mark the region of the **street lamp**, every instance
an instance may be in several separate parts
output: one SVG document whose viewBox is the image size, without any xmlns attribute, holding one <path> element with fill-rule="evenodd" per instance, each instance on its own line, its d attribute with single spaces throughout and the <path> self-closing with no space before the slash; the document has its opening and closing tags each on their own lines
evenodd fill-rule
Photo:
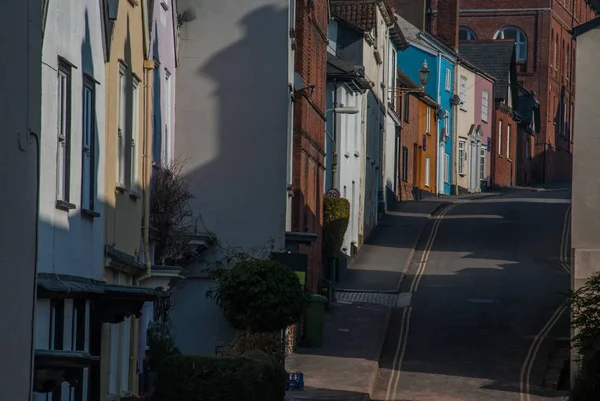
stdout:
<svg viewBox="0 0 600 401">
<path fill-rule="evenodd" d="M 390 91 L 396 91 L 396 96 L 401 96 L 408 93 L 424 93 L 425 85 L 426 87 L 431 72 L 429 68 L 426 60 L 425 60 L 421 67 L 418 71 L 419 75 L 419 79 L 421 87 L 419 88 L 400 88 L 402 87 L 391 88 Z"/>
<path fill-rule="evenodd" d="M 333 111 L 335 115 L 336 114 L 357 114 L 359 113 L 359 109 L 355 107 L 339 107 L 335 108 L 327 110 L 327 112 L 329 111 Z"/>
</svg>

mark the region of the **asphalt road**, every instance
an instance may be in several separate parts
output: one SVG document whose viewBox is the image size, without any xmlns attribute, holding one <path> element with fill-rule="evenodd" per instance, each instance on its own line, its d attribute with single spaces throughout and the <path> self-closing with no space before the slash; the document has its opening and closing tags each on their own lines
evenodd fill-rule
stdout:
<svg viewBox="0 0 600 401">
<path fill-rule="evenodd" d="M 560 399 L 560 394 L 550 388 L 553 372 L 548 367 L 557 340 L 569 336 L 568 313 L 555 314 L 565 299 L 564 293 L 570 287 L 570 276 L 561 262 L 561 247 L 570 194 L 567 190 L 552 190 L 543 192 L 515 194 L 456 203 L 429 224 L 417 248 L 409 274 L 403 282 L 401 299 L 406 303 L 394 310 L 387 336 L 373 400 L 424 401 L 492 401 L 510 400 L 535 401 Z"/>
</svg>

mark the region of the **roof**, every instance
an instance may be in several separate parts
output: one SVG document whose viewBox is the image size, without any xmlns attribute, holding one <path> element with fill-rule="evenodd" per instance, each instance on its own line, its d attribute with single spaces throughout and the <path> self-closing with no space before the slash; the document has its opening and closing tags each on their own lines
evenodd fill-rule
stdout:
<svg viewBox="0 0 600 401">
<path fill-rule="evenodd" d="M 572 33 L 572 34 L 575 38 L 588 32 L 594 29 L 600 28 L 600 17 L 597 17 L 585 23 L 580 25 L 573 28 Z"/>
<path fill-rule="evenodd" d="M 432 52 L 436 52 L 435 48 L 421 38 L 420 35 L 421 31 L 416 27 L 406 20 L 400 16 L 396 14 L 397 22 L 405 37 L 409 42 L 417 43 Z"/>
<path fill-rule="evenodd" d="M 364 31 L 369 31 L 376 27 L 377 8 L 379 8 L 389 28 L 390 39 L 396 48 L 403 50 L 408 47 L 408 43 L 401 29 L 393 17 L 390 6 L 386 0 L 330 0 L 331 6 L 331 13 L 336 17 Z"/>
<path fill-rule="evenodd" d="M 364 75 L 364 67 L 361 65 L 355 65 L 332 54 L 328 52 L 327 57 L 327 79 L 334 79 L 348 83 L 350 87 L 358 92 L 363 92 L 367 89 L 370 89 L 371 85 Z"/>
<path fill-rule="evenodd" d="M 459 43 L 459 51 L 461 55 L 471 63 L 497 79 L 496 84 L 496 94 L 504 96 L 507 94 L 508 85 L 511 74 L 511 70 L 514 64 L 514 45 L 513 41 L 496 40 L 494 41 L 471 41 Z"/>
</svg>

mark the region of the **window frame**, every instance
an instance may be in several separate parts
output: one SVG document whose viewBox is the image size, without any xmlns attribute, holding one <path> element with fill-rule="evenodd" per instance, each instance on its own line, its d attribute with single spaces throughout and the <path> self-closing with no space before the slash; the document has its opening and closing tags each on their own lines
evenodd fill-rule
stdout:
<svg viewBox="0 0 600 401">
<path fill-rule="evenodd" d="M 502 136 L 503 124 L 503 120 L 499 120 L 498 125 L 498 151 L 498 155 L 501 156 L 502 156 Z"/>
<path fill-rule="evenodd" d="M 58 90 L 57 95 L 57 143 L 56 166 L 56 201 L 70 202 L 70 196 L 71 141 L 72 127 L 72 66 L 64 60 L 59 58 L 58 64 L 57 79 Z M 64 88 L 63 85 L 63 76 L 64 78 Z M 60 147 L 63 148 L 61 153 Z"/>
<path fill-rule="evenodd" d="M 395 110 L 396 102 L 396 82 L 397 76 L 396 72 L 397 68 L 397 52 L 395 48 L 390 44 L 390 48 L 388 64 L 389 71 L 388 72 L 388 102 L 391 107 Z"/>
<path fill-rule="evenodd" d="M 118 90 L 118 98 L 117 105 L 118 109 L 117 122 L 117 137 L 115 142 L 117 147 L 116 168 L 116 178 L 117 188 L 123 190 L 127 189 L 126 182 L 127 177 L 126 170 L 126 155 L 127 133 L 126 121 L 127 107 L 126 101 L 127 97 L 127 67 L 121 63 L 119 67 Z"/>
<path fill-rule="evenodd" d="M 405 121 L 403 122 L 410 123 L 410 103 L 409 98 L 410 94 L 405 94 L 404 97 L 404 108 L 403 112 L 404 116 L 403 115 L 404 120 Z"/>
<path fill-rule="evenodd" d="M 448 153 L 446 152 L 444 152 L 443 161 L 444 159 L 444 183 L 447 184 L 449 183 L 450 179 L 450 158 Z"/>
<path fill-rule="evenodd" d="M 513 30 L 517 33 L 515 35 L 516 61 L 519 62 L 527 62 L 528 58 L 528 39 L 526 34 L 524 30 L 516 26 L 509 25 L 503 27 L 497 31 L 493 38 L 496 40 L 501 39 L 505 39 L 505 33 L 508 31 Z M 525 54 L 520 54 L 523 52 Z"/>
<path fill-rule="evenodd" d="M 479 153 L 480 174 L 479 178 L 481 182 L 482 181 L 486 181 L 486 175 L 485 171 L 486 167 L 486 157 L 487 149 L 485 146 L 481 146 Z"/>
<path fill-rule="evenodd" d="M 426 133 L 427 135 L 431 135 L 431 110 L 432 110 L 431 106 L 427 105 L 426 110 Z"/>
<path fill-rule="evenodd" d="M 460 77 L 459 90 L 459 95 L 461 99 L 460 108 L 461 110 L 466 111 L 467 109 L 467 93 L 468 79 L 465 75 L 461 75 Z"/>
<path fill-rule="evenodd" d="M 452 90 L 452 72 L 450 68 L 446 68 L 446 75 L 445 88 L 447 92 L 451 92 Z"/>
<path fill-rule="evenodd" d="M 401 179 L 404 183 L 408 182 L 408 147 L 404 146 L 402 148 L 402 162 Z"/>
<path fill-rule="evenodd" d="M 506 146 L 506 158 L 510 160 L 511 155 L 510 152 L 511 138 L 510 140 L 511 132 L 511 128 L 512 128 L 510 124 L 507 124 Z"/>
<path fill-rule="evenodd" d="M 482 107 L 481 120 L 487 123 L 489 118 L 489 91 L 483 88 L 482 93 Z"/>
<path fill-rule="evenodd" d="M 96 168 L 97 154 L 96 143 L 97 139 L 96 118 L 96 89 L 95 91 L 96 82 L 90 77 L 85 75 L 83 81 L 82 118 L 82 159 L 81 178 L 82 182 L 81 187 L 81 206 L 83 210 L 94 211 L 96 194 Z M 86 92 L 90 93 L 89 104 L 85 103 L 88 101 Z M 88 112 L 89 107 L 89 116 Z"/>
<path fill-rule="evenodd" d="M 471 29 L 467 27 L 463 26 L 459 27 L 459 41 L 472 41 L 477 40 L 477 36 L 475 32 Z M 466 34 L 466 39 L 460 39 L 461 32 Z"/>
<path fill-rule="evenodd" d="M 132 80 L 131 89 L 132 103 L 131 118 L 132 120 L 131 133 L 128 139 L 130 164 L 129 175 L 129 187 L 136 193 L 138 192 L 139 176 L 139 166 L 140 162 L 138 154 L 138 150 L 141 126 L 140 121 L 141 116 L 140 111 L 140 91 L 141 81 L 134 76 Z"/>
<path fill-rule="evenodd" d="M 465 171 L 466 147 L 466 140 L 462 139 L 459 139 L 458 144 L 458 149 L 457 153 L 458 161 L 458 174 L 461 175 L 465 175 Z"/>
<path fill-rule="evenodd" d="M 431 160 L 430 156 L 426 156 L 425 159 L 425 167 L 424 171 L 425 173 L 424 182 L 424 186 L 429 188 L 430 186 L 431 165 L 430 159 Z"/>
</svg>

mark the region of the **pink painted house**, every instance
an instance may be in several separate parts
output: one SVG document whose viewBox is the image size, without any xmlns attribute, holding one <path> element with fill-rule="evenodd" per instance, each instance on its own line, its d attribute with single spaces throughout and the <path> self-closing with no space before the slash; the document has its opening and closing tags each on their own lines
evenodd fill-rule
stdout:
<svg viewBox="0 0 600 401">
<path fill-rule="evenodd" d="M 475 70 L 475 118 L 474 125 L 480 128 L 482 143 L 478 160 L 482 168 L 478 169 L 480 173 L 481 189 L 483 191 L 490 186 L 491 168 L 491 146 L 494 123 L 494 84 L 496 79 L 483 71 Z"/>
</svg>

